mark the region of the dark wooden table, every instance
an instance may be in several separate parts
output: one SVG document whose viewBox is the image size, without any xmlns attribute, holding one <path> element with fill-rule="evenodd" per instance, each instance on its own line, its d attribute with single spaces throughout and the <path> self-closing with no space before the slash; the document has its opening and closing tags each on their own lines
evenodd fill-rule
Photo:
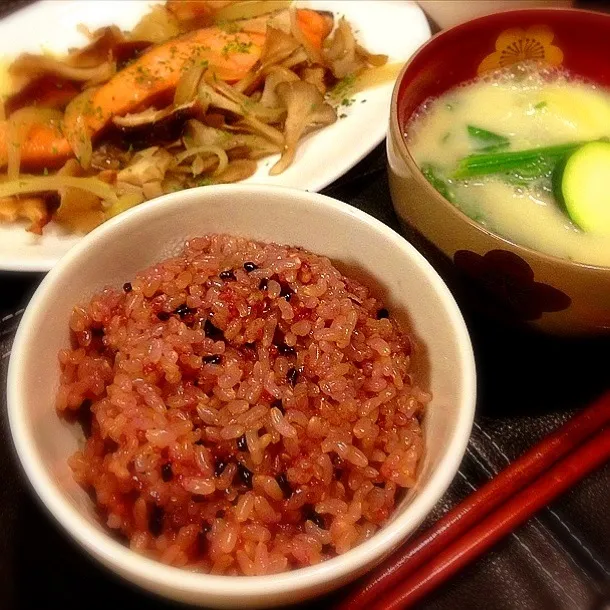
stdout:
<svg viewBox="0 0 610 610">
<path fill-rule="evenodd" d="M 478 415 L 469 448 L 452 487 L 429 518 L 429 524 L 536 441 L 609 386 L 610 339 L 559 339 L 501 327 L 463 308 L 475 347 L 479 380 Z M 606 466 L 528 523 L 419 606 L 423 610 L 475 609 L 498 610 L 577 610 L 604 607 L 604 598 L 610 587 L 610 515 L 607 509 L 610 492 L 610 468 Z M 91 610 L 126 607 L 168 610 L 177 606 L 143 593 L 122 582 L 97 565 L 68 539 L 33 497 L 14 455 L 4 408 L 5 395 L 1 392 L 0 418 L 0 610 L 72 609 L 85 606 Z M 391 205 L 386 176 L 384 145 L 324 192 L 378 217 L 392 228 L 400 230 Z M 11 342 L 23 308 L 42 277 L 38 275 L 0 274 L 0 387 L 4 388 Z M 330 608 L 345 592 L 340 592 L 308 604 L 303 608 Z M 5 0 L 0 5 L 0 15 L 6 14 L 27 1 Z"/>
</svg>

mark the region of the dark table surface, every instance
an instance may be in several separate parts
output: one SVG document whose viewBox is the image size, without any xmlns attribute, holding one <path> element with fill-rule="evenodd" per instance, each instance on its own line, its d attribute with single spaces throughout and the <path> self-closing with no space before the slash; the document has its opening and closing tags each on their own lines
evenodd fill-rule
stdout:
<svg viewBox="0 0 610 610">
<path fill-rule="evenodd" d="M 479 381 L 478 414 L 469 447 L 453 485 L 428 520 L 428 525 L 535 442 L 608 387 L 610 339 L 559 339 L 503 327 L 479 317 L 464 306 L 464 312 L 474 345 Z M 504 610 L 573 610 L 605 608 L 610 590 L 610 466 L 606 466 L 569 492 L 418 606 L 423 610 L 469 609 Z M 177 606 L 143 593 L 123 583 L 95 563 L 68 539 L 35 499 L 19 467 L 11 444 L 2 390 L 0 398 L 0 606 L 0 610 L 72 609 L 84 606 L 92 610 L 116 606 L 168 610 Z M 392 209 L 385 167 L 385 150 L 383 144 L 354 169 L 324 192 L 373 215 L 397 230 L 401 230 Z M 0 274 L 0 387 L 4 388 L 11 343 L 23 308 L 42 277 L 37 275 Z M 330 608 L 346 591 L 341 591 L 303 606 L 307 608 Z M 0 1 L 0 17 L 29 2 L 21 0 Z"/>
</svg>

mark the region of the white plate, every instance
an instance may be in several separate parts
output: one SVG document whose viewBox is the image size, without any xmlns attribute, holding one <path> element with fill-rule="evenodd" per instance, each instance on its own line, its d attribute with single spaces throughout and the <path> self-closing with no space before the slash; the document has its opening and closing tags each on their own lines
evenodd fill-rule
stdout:
<svg viewBox="0 0 610 610">
<path fill-rule="evenodd" d="M 257 173 L 245 182 L 283 185 L 316 192 L 334 181 L 364 157 L 384 139 L 387 130 L 393 82 L 374 89 L 356 94 L 354 104 L 339 111 L 346 116 L 333 125 L 311 135 L 299 148 L 294 164 L 280 176 L 268 176 L 268 170 L 276 159 L 272 157 L 261 160 Z M 130 30 L 156 1 L 128 0 L 43 0 L 0 21 L 0 56 L 11 57 L 23 51 L 38 52 L 42 49 L 58 52 L 86 44 L 86 39 L 76 28 L 81 23 L 92 29 L 113 23 Z M 314 0 L 299 2 L 299 6 L 332 11 L 338 16 L 345 15 L 365 47 L 375 53 L 388 54 L 390 62 L 405 61 L 431 36 L 425 15 L 415 3 L 399 0 Z M 57 261 L 80 237 L 67 234 L 52 223 L 45 227 L 43 236 L 39 237 L 26 232 L 21 224 L 0 224 L 0 270 L 15 271 L 48 271 Z"/>
</svg>

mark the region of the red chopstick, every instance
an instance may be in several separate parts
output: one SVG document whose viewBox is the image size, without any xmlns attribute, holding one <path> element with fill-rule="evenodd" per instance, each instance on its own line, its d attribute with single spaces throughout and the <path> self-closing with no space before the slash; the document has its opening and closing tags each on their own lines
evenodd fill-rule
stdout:
<svg viewBox="0 0 610 610">
<path fill-rule="evenodd" d="M 402 582 L 425 563 L 436 557 L 454 541 L 525 486 L 529 484 L 550 467 L 610 421 L 610 391 L 536 445 L 441 519 L 429 530 L 383 563 L 338 606 L 338 610 L 360 610 L 369 607 L 391 588 Z"/>
<path fill-rule="evenodd" d="M 558 463 L 539 479 L 506 502 L 496 511 L 453 543 L 419 570 L 373 605 L 371 610 L 403 610 L 411 607 L 419 600 L 487 550 L 500 539 L 511 532 L 589 473 L 610 459 L 610 428 L 607 428 Z"/>
</svg>

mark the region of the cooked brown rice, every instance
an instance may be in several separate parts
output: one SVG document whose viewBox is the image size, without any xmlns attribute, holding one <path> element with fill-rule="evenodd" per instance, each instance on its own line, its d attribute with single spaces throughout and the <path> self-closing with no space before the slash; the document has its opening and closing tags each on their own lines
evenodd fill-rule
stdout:
<svg viewBox="0 0 610 610">
<path fill-rule="evenodd" d="M 327 259 L 296 248 L 248 241 L 223 235 L 212 235 L 191 240 L 180 255 L 153 266 L 119 289 L 109 287 L 73 311 L 70 322 L 74 346 L 59 353 L 62 375 L 56 406 L 61 414 L 80 417 L 88 440 L 69 460 L 77 481 L 91 492 L 107 526 L 127 538 L 132 548 L 166 563 L 208 573 L 259 575 L 310 565 L 343 552 L 372 536 L 389 517 L 401 489 L 412 487 L 423 448 L 420 419 L 429 395 L 419 388 L 410 370 L 411 340 L 365 287 L 339 273 Z"/>
</svg>

